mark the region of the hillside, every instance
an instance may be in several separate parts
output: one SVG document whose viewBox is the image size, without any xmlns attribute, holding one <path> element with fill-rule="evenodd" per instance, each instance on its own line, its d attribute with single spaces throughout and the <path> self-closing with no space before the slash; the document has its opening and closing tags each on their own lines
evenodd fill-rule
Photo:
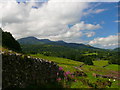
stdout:
<svg viewBox="0 0 120 90">
<path fill-rule="evenodd" d="M 65 72 L 65 73 L 69 73 L 68 74 L 69 79 L 66 79 L 67 84 L 66 82 L 66 84 L 70 87 L 68 88 L 93 88 L 91 89 L 96 88 L 96 89 L 101 88 L 114 88 L 112 89 L 116 88 L 116 90 L 119 86 L 120 88 L 119 84 L 119 80 L 120 81 L 118 68 L 120 67 L 119 65 L 112 64 L 108 64 L 108 61 L 107 60 L 93 61 L 94 65 L 93 66 L 84 64 L 82 62 L 74 61 L 69 59 L 54 57 L 49 56 L 45 56 L 41 54 L 33 54 L 30 56 L 36 57 L 43 58 L 41 59 L 46 59 L 50 61 L 52 61 L 58 64 Z"/>
<path fill-rule="evenodd" d="M 23 38 L 16 40 L 20 43 L 23 53 L 30 54 L 38 54 L 36 53 L 47 55 L 45 56 L 49 56 L 60 57 L 70 59 L 77 61 L 84 62 L 89 62 L 89 64 L 92 64 L 92 61 L 95 60 L 100 60 L 98 59 L 104 60 L 109 59 L 109 55 L 111 54 L 111 51 L 103 49 L 93 47 L 89 45 L 80 44 L 74 43 L 67 43 L 63 41 L 51 41 L 47 39 L 38 39 L 34 37 L 25 37 L 27 38 Z"/>
<path fill-rule="evenodd" d="M 120 66 L 113 64 L 108 64 L 108 61 L 103 61 L 105 60 L 99 61 L 93 61 L 94 65 L 87 65 L 82 62 L 74 61 L 69 59 L 54 57 L 49 56 L 45 56 L 41 54 L 32 54 L 29 56 L 11 51 L 6 49 L 3 49 L 2 53 L 3 59 L 3 85 L 4 89 L 11 88 L 54 88 L 118 88 L 119 80 L 118 74 L 119 76 L 118 67 Z M 61 74 L 54 74 L 58 72 Z"/>
<path fill-rule="evenodd" d="M 100 48 L 96 48 L 89 45 L 88 47 L 88 45 L 73 43 L 67 43 L 61 40 L 59 41 L 51 41 L 48 39 L 38 39 L 34 37 L 25 37 L 27 38 L 23 38 L 16 40 L 22 45 L 27 45 L 25 44 L 29 45 L 27 44 L 34 45 L 38 45 L 42 44 L 49 45 L 55 45 L 66 46 L 72 48 L 77 48 L 84 49 L 82 48 L 91 49 L 98 49 Z"/>
<path fill-rule="evenodd" d="M 16 51 L 20 52 L 21 50 L 20 44 L 16 41 L 10 32 L 4 32 L 0 27 L 0 32 L 2 32 L 2 47 L 3 47 Z"/>
<path fill-rule="evenodd" d="M 115 51 L 120 52 L 120 47 L 113 49 Z"/>
</svg>

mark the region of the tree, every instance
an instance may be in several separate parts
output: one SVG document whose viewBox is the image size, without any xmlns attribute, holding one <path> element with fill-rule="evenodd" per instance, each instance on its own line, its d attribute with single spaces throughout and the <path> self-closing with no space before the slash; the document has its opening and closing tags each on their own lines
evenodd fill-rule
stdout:
<svg viewBox="0 0 120 90">
<path fill-rule="evenodd" d="M 117 51 L 116 53 L 112 53 L 114 54 L 110 57 L 109 64 L 116 64 L 120 65 L 119 53 Z"/>
<path fill-rule="evenodd" d="M 93 65 L 92 58 L 88 56 L 87 56 L 83 59 L 85 60 L 84 63 L 88 65 Z"/>
<path fill-rule="evenodd" d="M 21 51 L 21 49 L 20 45 L 14 38 L 11 33 L 2 31 L 2 46 L 9 49 L 16 51 Z M 2 29 L 1 28 L 1 30 L 2 30 Z"/>
</svg>

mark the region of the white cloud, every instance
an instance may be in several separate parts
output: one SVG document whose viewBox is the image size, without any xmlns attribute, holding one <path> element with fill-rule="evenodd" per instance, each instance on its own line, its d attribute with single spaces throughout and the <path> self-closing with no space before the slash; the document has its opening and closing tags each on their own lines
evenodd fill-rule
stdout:
<svg viewBox="0 0 120 90">
<path fill-rule="evenodd" d="M 85 15 L 92 14 L 98 14 L 107 10 L 108 9 L 97 9 L 92 8 L 88 9 L 86 12 L 82 13 Z"/>
<path fill-rule="evenodd" d="M 104 37 L 96 38 L 88 43 L 91 45 L 92 45 L 103 48 L 113 48 L 117 46 L 118 46 L 118 41 L 119 35 L 111 35 L 107 37 Z"/>
<path fill-rule="evenodd" d="M 117 20 L 113 22 L 120 23 L 120 20 Z"/>
<path fill-rule="evenodd" d="M 2 19 L 2 25 L 4 29 L 10 32 L 14 35 L 14 37 L 18 39 L 18 38 L 30 36 L 34 36 L 40 38 L 47 38 L 53 40 L 62 40 L 60 39 L 67 41 L 74 41 L 76 40 L 83 35 L 82 30 L 93 30 L 97 29 L 101 27 L 99 24 L 95 25 L 90 24 L 86 24 L 84 21 L 80 22 L 81 19 L 83 15 L 84 10 L 88 8 L 89 7 L 89 3 L 85 2 L 65 2 L 65 0 L 62 0 L 62 2 L 55 2 L 55 0 L 50 0 L 47 2 L 42 4 L 40 8 L 36 9 L 35 8 L 31 8 L 32 6 L 36 6 L 36 3 L 33 2 L 24 4 L 25 3 L 21 3 L 19 4 L 15 2 L 9 2 L 1 3 L 0 8 L 1 11 L 3 15 L 2 14 L 2 18 L 0 18 L 1 21 Z M 70 28 L 68 26 L 68 24 L 73 24 L 75 25 Z"/>
<path fill-rule="evenodd" d="M 86 35 L 87 37 L 91 37 L 95 35 L 95 32 L 92 30 L 95 30 L 101 28 L 101 25 L 99 24 L 92 24 L 86 23 L 83 21 L 81 21 L 81 19 L 84 15 L 95 14 L 97 14 L 105 11 L 108 9 L 96 9 L 96 8 L 99 4 L 93 7 L 91 7 L 90 3 L 86 2 L 68 2 L 68 0 L 61 0 L 60 2 L 56 2 L 56 0 L 50 0 L 47 2 L 40 4 L 33 2 L 36 0 L 34 0 L 30 3 L 25 3 L 27 4 L 21 3 L 19 4 L 14 1 L 16 0 L 12 0 L 15 2 L 9 2 L 11 1 L 0 3 L 0 10 L 2 14 L 0 14 L 0 21 L 2 21 L 2 27 L 5 28 L 3 29 L 12 33 L 14 37 L 18 39 L 18 38 L 30 36 L 34 36 L 38 38 L 44 38 L 54 40 L 63 40 L 69 42 L 79 42 L 77 43 L 83 42 L 87 42 L 80 39 L 83 35 Z M 112 36 L 96 38 L 93 40 L 89 42 L 89 44 L 97 46 L 104 48 L 112 47 L 116 46 L 118 41 L 117 36 L 118 35 L 110 35 Z M 36 9 L 34 8 L 30 8 L 33 6 L 37 6 L 40 5 L 40 8 Z M 68 27 L 68 24 L 72 24 L 73 25 L 72 27 Z M 101 24 L 104 24 L 104 22 L 101 22 Z M 120 21 L 116 21 L 114 22 L 118 22 Z M 86 9 L 87 11 L 87 12 L 85 11 Z M 95 1 L 97 0 L 92 0 Z"/>
<path fill-rule="evenodd" d="M 99 28 L 100 28 L 102 27 L 98 24 L 96 25 L 89 24 L 85 24 L 82 20 L 82 22 L 76 24 L 71 27 L 72 28 L 64 27 L 64 29 L 65 29 L 63 33 L 55 35 L 51 36 L 53 35 L 49 36 L 49 39 L 56 40 L 64 40 L 70 42 L 76 42 L 76 39 L 80 38 L 79 39 L 81 42 L 80 37 L 84 36 L 82 35 L 87 35 L 87 37 L 91 37 L 96 34 L 95 33 L 95 32 L 92 31 L 95 30 Z M 82 32 L 84 31 L 88 30 L 87 31 L 89 30 L 89 34 L 88 32 Z M 78 43 L 78 40 L 77 41 Z"/>
<path fill-rule="evenodd" d="M 72 28 L 72 29 L 83 30 L 93 30 L 101 28 L 101 27 L 98 23 L 97 25 L 89 24 L 85 24 L 85 22 L 83 20 L 82 22 L 75 24 Z"/>
<path fill-rule="evenodd" d="M 95 14 L 100 13 L 106 11 L 108 9 L 98 9 L 96 10 L 92 13 L 97 13 Z"/>
<path fill-rule="evenodd" d="M 64 26 L 65 28 L 67 24 L 72 23 L 78 22 L 82 15 L 79 13 L 82 13 L 83 9 L 87 8 L 88 4 L 86 3 L 64 3 L 52 2 L 55 0 L 51 0 L 47 3 L 43 4 L 42 8 L 34 9 L 30 7 L 34 5 L 34 3 L 28 3 L 27 5 L 23 4 L 19 4 L 19 5 L 15 2 L 10 2 L 2 3 L 2 5 L 0 5 L 0 9 L 3 13 L 3 15 L 1 19 L 2 21 L 2 23 L 5 29 L 11 32 L 16 38 L 20 38 L 19 37 L 14 35 L 16 34 L 20 34 L 21 36 L 22 37 L 26 36 L 25 34 L 28 30 L 28 32 L 32 34 L 34 33 L 30 31 L 34 31 L 36 34 L 40 35 L 42 34 L 46 35 L 49 35 L 64 32 Z M 22 35 L 23 31 L 26 32 L 23 34 Z M 79 8 L 79 12 L 78 10 Z"/>
</svg>

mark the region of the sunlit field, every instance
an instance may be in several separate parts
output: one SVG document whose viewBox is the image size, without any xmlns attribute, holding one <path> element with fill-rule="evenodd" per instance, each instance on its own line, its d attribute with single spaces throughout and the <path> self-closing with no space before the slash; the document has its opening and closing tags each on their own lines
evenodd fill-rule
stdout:
<svg viewBox="0 0 120 90">
<path fill-rule="evenodd" d="M 76 81 L 77 82 L 73 82 L 71 81 L 70 87 L 73 88 L 89 88 L 91 87 L 87 84 L 91 84 L 94 85 L 94 83 L 98 80 L 103 80 L 101 81 L 105 82 L 109 80 L 111 80 L 112 82 L 112 83 L 111 87 L 108 88 L 118 88 L 118 80 L 114 81 L 113 82 L 114 79 L 105 78 L 97 77 L 98 78 L 94 77 L 93 73 L 94 74 L 106 75 L 110 76 L 108 75 L 113 75 L 113 76 L 117 74 L 118 74 L 118 66 L 120 65 L 114 65 L 114 64 L 108 65 L 108 62 L 107 60 L 93 61 L 94 63 L 94 65 L 82 65 L 84 66 L 80 67 L 83 63 L 83 62 L 74 61 L 69 59 L 59 58 L 57 57 L 45 56 L 41 54 L 34 54 L 36 55 L 31 55 L 31 56 L 44 59 L 48 59 L 47 60 L 56 62 L 60 67 L 62 67 L 65 72 L 71 71 L 69 72 L 73 73 L 77 71 L 81 71 L 87 74 L 87 77 L 81 76 L 77 76 L 75 77 Z M 104 67 L 102 67 L 106 65 L 107 65 L 109 66 Z M 101 87 L 102 87 L 106 88 L 105 87 L 101 85 Z M 108 87 L 107 85 L 106 87 Z"/>
</svg>

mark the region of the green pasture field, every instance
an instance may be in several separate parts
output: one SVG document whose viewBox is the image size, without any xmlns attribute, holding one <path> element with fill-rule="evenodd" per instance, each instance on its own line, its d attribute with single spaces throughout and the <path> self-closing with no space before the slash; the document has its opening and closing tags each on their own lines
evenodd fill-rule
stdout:
<svg viewBox="0 0 120 90">
<path fill-rule="evenodd" d="M 95 78 L 93 75 L 93 73 L 103 75 L 107 75 L 111 74 L 112 71 L 118 71 L 118 67 L 119 67 L 118 65 L 110 64 L 108 64 L 108 61 L 106 60 L 93 61 L 94 65 L 84 65 L 81 67 L 79 66 L 83 64 L 83 62 L 76 61 L 68 59 L 56 57 L 47 56 L 40 54 L 32 54 L 31 56 L 39 58 L 46 59 L 49 61 L 52 61 L 56 63 L 61 67 L 63 67 L 63 69 L 66 73 L 66 71 L 74 72 L 78 70 L 74 67 L 76 67 L 80 68 L 80 70 L 84 71 L 87 75 L 87 77 L 76 77 L 77 82 L 76 80 L 76 82 L 71 82 L 70 86 L 71 85 L 70 89 L 71 88 L 90 88 L 89 86 L 84 84 L 84 83 L 81 82 L 82 80 L 89 81 L 89 83 L 93 83 L 92 84 L 96 82 L 98 79 L 102 79 L 104 82 L 104 80 L 108 80 L 108 78 Z M 107 88 L 118 88 L 118 80 L 114 81 L 113 80 L 114 79 L 111 79 L 112 81 L 112 86 L 110 87 Z M 102 67 L 106 65 L 107 65 L 109 66 L 104 67 Z M 114 73 L 113 74 L 114 76 Z"/>
</svg>

